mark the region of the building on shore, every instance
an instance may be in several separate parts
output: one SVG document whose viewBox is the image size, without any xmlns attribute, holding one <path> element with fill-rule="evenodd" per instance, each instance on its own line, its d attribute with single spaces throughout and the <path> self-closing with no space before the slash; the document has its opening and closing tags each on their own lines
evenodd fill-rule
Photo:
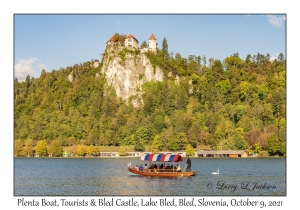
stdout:
<svg viewBox="0 0 300 210">
<path fill-rule="evenodd" d="M 247 152 L 244 150 L 219 150 L 213 151 L 215 150 L 209 151 L 203 150 L 199 150 L 196 156 L 202 158 L 244 158 L 249 156 Z"/>
</svg>

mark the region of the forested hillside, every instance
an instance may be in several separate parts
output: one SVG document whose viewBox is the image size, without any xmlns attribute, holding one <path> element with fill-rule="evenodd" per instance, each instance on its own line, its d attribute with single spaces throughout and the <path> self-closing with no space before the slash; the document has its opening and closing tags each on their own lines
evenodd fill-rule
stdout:
<svg viewBox="0 0 300 210">
<path fill-rule="evenodd" d="M 38 141 L 43 140 L 50 146 L 54 142 L 59 145 L 65 146 L 84 145 L 111 145 L 118 146 L 134 145 L 136 150 L 144 150 L 148 144 L 153 152 L 185 150 L 189 143 L 195 148 L 199 145 L 206 145 L 213 149 L 247 149 L 250 153 L 265 150 L 271 155 L 279 154 L 284 156 L 286 152 L 286 61 L 281 53 L 277 60 L 271 61 L 269 54 L 248 55 L 245 59 L 240 58 L 237 52 L 228 56 L 222 61 L 211 58 L 207 62 L 205 57 L 191 55 L 184 59 L 179 53 L 174 54 L 168 52 L 165 38 L 161 50 L 156 54 L 147 53 L 153 67 L 158 66 L 164 71 L 164 82 L 148 82 L 144 84 L 142 97 L 144 105 L 135 109 L 130 102 L 127 104 L 117 97 L 113 89 L 109 89 L 106 84 L 105 75 L 101 74 L 102 62 L 96 69 L 94 60 L 49 72 L 43 70 L 39 78 L 31 78 L 27 76 L 26 80 L 21 82 L 15 79 L 14 84 L 14 124 L 15 154 L 27 147 L 34 147 Z M 72 82 L 68 78 L 71 73 Z"/>
</svg>

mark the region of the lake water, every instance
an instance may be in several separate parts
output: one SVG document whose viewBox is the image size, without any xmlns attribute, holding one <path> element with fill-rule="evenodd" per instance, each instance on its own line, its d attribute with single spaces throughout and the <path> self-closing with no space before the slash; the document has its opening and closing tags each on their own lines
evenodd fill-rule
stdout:
<svg viewBox="0 0 300 210">
<path fill-rule="evenodd" d="M 127 169 L 127 163 L 131 162 L 134 165 L 142 163 L 138 158 L 14 158 L 14 195 L 17 196 L 89 196 L 158 196 L 162 195 L 167 196 L 229 196 L 233 195 L 250 196 L 269 195 L 282 196 L 286 195 L 286 158 L 245 158 L 233 159 L 229 158 L 225 159 L 214 158 L 192 158 L 192 170 L 197 171 L 197 175 L 193 177 L 178 177 L 174 178 L 160 177 L 152 177 L 130 176 Z M 212 175 L 218 168 L 221 173 L 218 175 Z M 184 168 L 186 157 L 180 166 Z"/>
</svg>

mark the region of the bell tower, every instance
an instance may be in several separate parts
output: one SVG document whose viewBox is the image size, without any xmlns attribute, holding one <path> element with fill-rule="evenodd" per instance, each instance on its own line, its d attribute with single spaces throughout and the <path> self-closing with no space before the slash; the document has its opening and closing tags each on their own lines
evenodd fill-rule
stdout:
<svg viewBox="0 0 300 210">
<path fill-rule="evenodd" d="M 156 53 L 157 45 L 155 36 L 152 34 L 149 39 L 149 44 L 148 45 L 149 51 L 151 51 L 155 53 Z"/>
</svg>

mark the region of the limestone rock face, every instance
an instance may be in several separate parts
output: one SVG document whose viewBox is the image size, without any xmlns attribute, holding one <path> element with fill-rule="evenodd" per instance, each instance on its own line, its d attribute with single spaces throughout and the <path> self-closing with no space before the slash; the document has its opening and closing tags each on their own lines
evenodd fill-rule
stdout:
<svg viewBox="0 0 300 210">
<path fill-rule="evenodd" d="M 143 91 L 142 86 L 145 82 L 152 81 L 163 81 L 164 78 L 162 70 L 157 66 L 153 67 L 146 55 L 140 52 L 134 47 L 125 47 L 117 45 L 108 45 L 105 52 L 103 56 L 103 65 L 101 71 L 105 76 L 107 81 L 108 85 L 114 88 L 118 97 L 121 97 L 124 101 L 128 101 L 131 96 L 134 96 L 132 102 L 135 107 L 139 106 L 143 104 L 141 97 L 140 97 Z"/>
</svg>

